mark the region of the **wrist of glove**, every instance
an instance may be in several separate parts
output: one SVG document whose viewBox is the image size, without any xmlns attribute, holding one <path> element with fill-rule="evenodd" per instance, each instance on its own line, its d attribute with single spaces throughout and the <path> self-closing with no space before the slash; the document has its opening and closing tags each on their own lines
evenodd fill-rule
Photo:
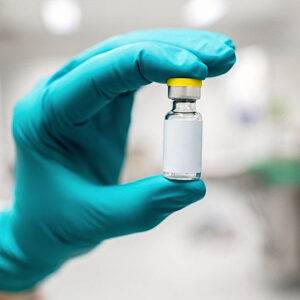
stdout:
<svg viewBox="0 0 300 300">
<path fill-rule="evenodd" d="M 0 226 L 1 230 L 0 243 L 0 293 L 3 292 L 26 292 L 26 299 L 32 295 L 31 291 L 34 287 L 36 283 L 40 281 L 40 279 L 50 274 L 57 269 L 60 265 L 48 265 L 39 264 L 34 257 L 23 252 L 22 245 L 17 244 L 11 222 L 13 217 L 11 212 L 6 212 L 1 214 L 0 215 Z M 7 294 L 2 297 L 10 299 L 16 297 L 12 294 Z M 21 300 L 23 298 L 19 295 Z M 38 243 L 36 243 L 36 244 L 38 248 Z"/>
</svg>

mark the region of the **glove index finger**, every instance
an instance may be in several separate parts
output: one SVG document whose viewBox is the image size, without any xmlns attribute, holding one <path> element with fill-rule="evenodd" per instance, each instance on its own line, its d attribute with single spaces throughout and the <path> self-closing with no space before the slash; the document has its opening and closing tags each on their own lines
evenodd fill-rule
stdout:
<svg viewBox="0 0 300 300">
<path fill-rule="evenodd" d="M 86 121 L 98 112 L 104 106 L 122 93 L 137 90 L 140 86 L 155 82 L 165 83 L 168 78 L 173 77 L 189 77 L 199 79 L 204 79 L 207 75 L 207 66 L 196 56 L 192 53 L 184 49 L 162 43 L 152 42 L 143 42 L 120 47 L 102 54 L 93 57 L 82 64 L 64 76 L 52 83 L 49 87 L 49 101 L 51 101 L 51 106 L 58 120 L 63 122 L 66 127 L 74 126 Z"/>
<path fill-rule="evenodd" d="M 232 40 L 228 37 L 220 33 L 189 29 L 179 28 L 159 28 L 161 29 L 156 29 L 132 31 L 127 33 L 115 36 L 101 42 L 77 55 L 60 70 L 54 75 L 53 79 L 65 74 L 91 58 L 100 54 L 125 45 L 149 41 L 156 42 L 166 43 L 177 47 L 181 47 L 192 52 L 208 66 L 209 72 L 209 76 L 216 76 L 225 73 L 234 63 L 234 54 L 235 46 Z"/>
</svg>

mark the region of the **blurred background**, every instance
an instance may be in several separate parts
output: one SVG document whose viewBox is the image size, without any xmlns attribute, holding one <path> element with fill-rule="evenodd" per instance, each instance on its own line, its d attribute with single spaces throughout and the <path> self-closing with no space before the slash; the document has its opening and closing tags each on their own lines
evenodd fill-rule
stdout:
<svg viewBox="0 0 300 300">
<path fill-rule="evenodd" d="M 42 294 L 48 300 L 77 299 L 173 299 L 226 299 L 289 300 L 300 299 L 300 104 L 299 93 L 300 71 L 300 2 L 296 0 L 173 0 L 157 1 L 125 0 L 121 1 L 93 0 L 0 0 L 0 197 L 4 206 L 12 197 L 14 158 L 14 149 L 10 131 L 11 112 L 15 102 L 40 79 L 50 74 L 75 54 L 110 36 L 133 30 L 164 27 L 187 27 L 221 32 L 233 38 L 237 47 L 237 64 L 227 75 L 205 81 L 202 98 L 198 107 L 204 118 L 203 176 L 207 184 L 207 195 L 205 199 L 173 215 L 152 231 L 108 241 L 90 254 L 69 263 L 42 286 Z M 139 91 L 134 107 L 128 154 L 122 177 L 123 182 L 160 172 L 161 165 L 163 116 L 172 107 L 164 85 L 152 84 Z"/>
</svg>

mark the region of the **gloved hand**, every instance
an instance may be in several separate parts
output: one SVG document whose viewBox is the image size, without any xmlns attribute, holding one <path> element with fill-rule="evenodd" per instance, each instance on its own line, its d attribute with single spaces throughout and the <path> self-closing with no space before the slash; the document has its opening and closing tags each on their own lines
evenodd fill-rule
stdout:
<svg viewBox="0 0 300 300">
<path fill-rule="evenodd" d="M 203 197 L 205 193 L 205 187 L 202 181 L 184 182 L 172 182 L 160 176 L 149 177 L 129 184 L 117 185 L 119 174 L 124 158 L 134 92 L 144 85 L 154 82 L 165 83 L 169 77 L 191 77 L 199 79 L 222 74 L 229 70 L 235 62 L 234 46 L 230 39 L 219 34 L 189 30 L 155 30 L 151 31 L 135 32 L 115 37 L 104 42 L 76 57 L 18 102 L 15 108 L 13 122 L 13 132 L 17 150 L 15 201 L 12 209 L 0 215 L 0 291 L 19 291 L 33 288 L 38 283 L 61 266 L 68 259 L 87 252 L 104 240 L 113 237 L 147 230 L 155 226 L 172 213 Z"/>
</svg>

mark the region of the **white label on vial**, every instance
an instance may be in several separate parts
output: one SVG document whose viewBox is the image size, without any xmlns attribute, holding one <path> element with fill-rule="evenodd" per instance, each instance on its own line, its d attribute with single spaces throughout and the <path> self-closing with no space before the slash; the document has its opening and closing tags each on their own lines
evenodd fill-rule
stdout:
<svg viewBox="0 0 300 300">
<path fill-rule="evenodd" d="M 163 172 L 180 173 L 201 173 L 202 157 L 202 121 L 196 120 L 164 120 L 164 141 L 163 164 Z"/>
</svg>

